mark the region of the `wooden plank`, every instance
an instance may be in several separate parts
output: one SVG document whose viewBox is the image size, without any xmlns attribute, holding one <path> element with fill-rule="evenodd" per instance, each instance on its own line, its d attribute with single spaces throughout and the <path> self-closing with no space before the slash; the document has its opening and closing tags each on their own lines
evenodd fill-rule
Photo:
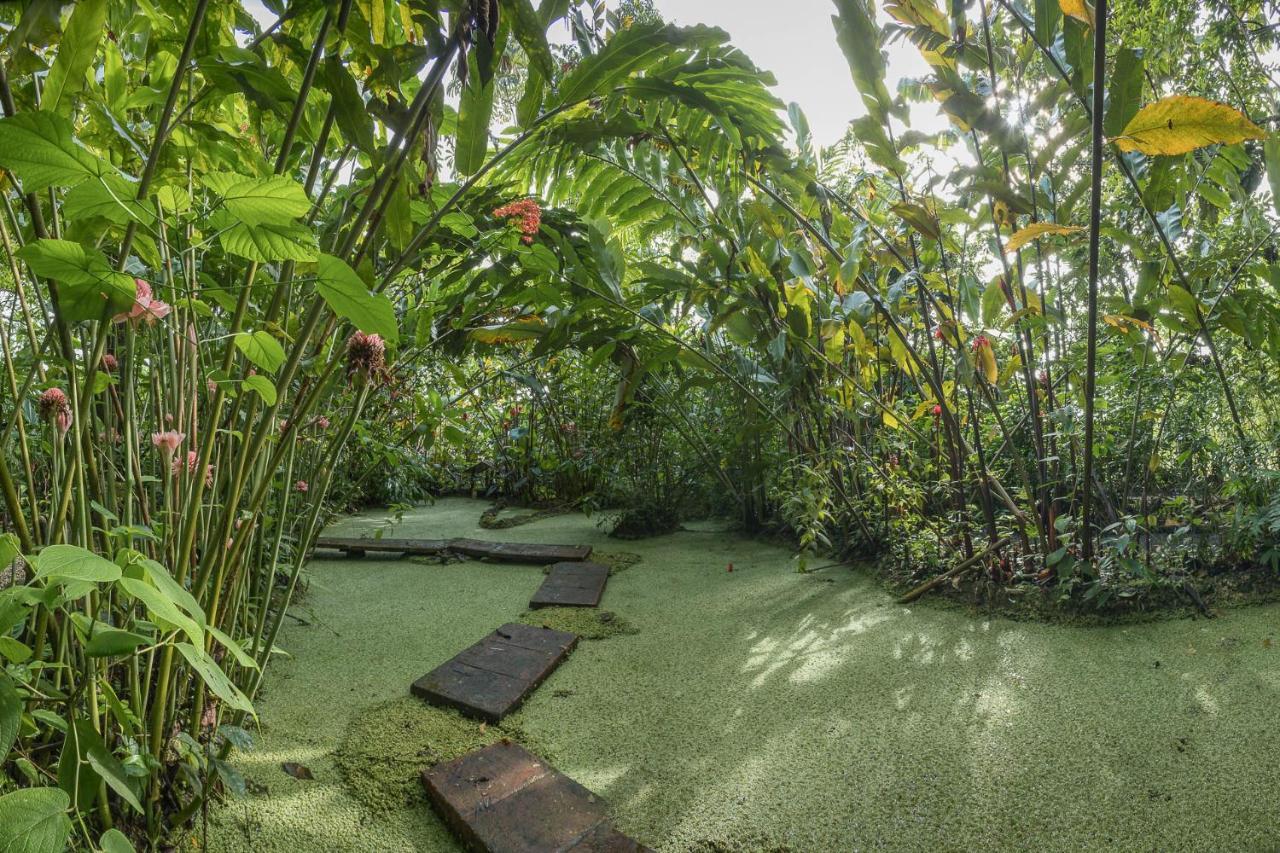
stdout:
<svg viewBox="0 0 1280 853">
<path fill-rule="evenodd" d="M 438 554 L 448 550 L 450 540 L 421 539 L 323 537 L 316 538 L 314 548 L 340 550 L 349 554 L 362 556 L 366 551 L 391 552 L 419 555 L 429 555 Z"/>
<path fill-rule="evenodd" d="M 448 548 L 453 551 L 475 558 L 482 558 L 500 561 L 544 564 L 565 561 L 578 561 L 588 559 L 592 550 L 591 546 L 549 545 L 522 543 L 504 543 L 464 538 L 452 539 Z"/>
<path fill-rule="evenodd" d="M 542 584 L 530 600 L 529 605 L 531 609 L 553 606 L 595 607 L 599 605 L 609 574 L 609 567 L 594 563 L 561 563 L 554 564 Z"/>
<path fill-rule="evenodd" d="M 422 780 L 432 805 L 470 849 L 495 853 L 625 853 L 650 850 L 618 832 L 608 817 L 604 800 L 514 743 L 499 742 L 422 772 Z"/>
<path fill-rule="evenodd" d="M 393 552 L 420 555 L 430 555 L 451 551 L 471 557 L 507 562 L 539 564 L 584 560 L 591 555 L 591 546 L 562 545 L 547 545 L 527 543 L 506 543 L 464 538 L 446 539 L 431 539 L 367 538 L 322 536 L 316 539 L 314 547 L 343 551 L 353 556 L 363 556 L 366 551 Z"/>
<path fill-rule="evenodd" d="M 454 708 L 466 715 L 496 723 L 520 706 L 523 702 L 571 652 L 578 640 L 575 634 L 519 623 L 508 623 L 420 678 L 411 685 L 411 693 L 433 704 Z"/>
</svg>

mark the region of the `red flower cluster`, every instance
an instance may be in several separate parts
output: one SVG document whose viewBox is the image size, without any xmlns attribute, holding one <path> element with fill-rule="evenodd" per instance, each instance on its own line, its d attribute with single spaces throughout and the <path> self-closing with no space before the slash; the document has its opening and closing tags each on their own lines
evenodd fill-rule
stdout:
<svg viewBox="0 0 1280 853">
<path fill-rule="evenodd" d="M 522 234 L 521 241 L 530 245 L 540 228 L 541 211 L 537 202 L 532 199 L 521 199 L 501 206 L 492 211 L 492 215 L 497 218 L 520 218 L 519 229 Z"/>
<path fill-rule="evenodd" d="M 41 416 L 55 424 L 60 437 L 65 435 L 71 425 L 72 413 L 67 396 L 60 388 L 53 387 L 47 390 L 40 395 L 38 407 Z"/>
<path fill-rule="evenodd" d="M 990 347 L 991 345 L 990 340 L 984 335 L 980 334 L 973 339 L 972 347 L 972 351 L 975 352 L 979 351 L 983 347 Z"/>
</svg>

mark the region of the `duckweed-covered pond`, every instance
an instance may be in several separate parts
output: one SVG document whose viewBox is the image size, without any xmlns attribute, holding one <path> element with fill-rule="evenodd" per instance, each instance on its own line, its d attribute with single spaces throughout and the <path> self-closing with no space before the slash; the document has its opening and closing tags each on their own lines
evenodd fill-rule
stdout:
<svg viewBox="0 0 1280 853">
<path fill-rule="evenodd" d="M 520 617 L 542 569 L 471 562 L 437 565 L 411 559 L 317 560 L 310 565 L 310 589 L 279 641 L 292 657 L 275 661 L 268 675 L 254 751 L 233 756 L 251 789 L 210 816 L 211 851 L 450 851 L 460 849 L 424 802 L 416 780 L 419 767 L 506 736 L 517 739 L 608 800 L 621 830 L 663 851 L 1034 849 L 1039 850 L 1274 850 L 1280 822 L 1280 605 L 1240 609 L 1213 620 L 1180 620 L 1095 628 L 1016 623 L 919 605 L 900 607 L 865 574 L 843 568 L 797 575 L 786 550 L 708 528 L 620 545 L 582 515 L 562 515 L 507 530 L 480 530 L 481 502 L 452 498 L 406 514 L 395 535 L 593 544 L 602 551 L 634 551 L 643 561 L 611 578 L 603 604 L 626 628 L 586 642 L 502 727 L 481 727 L 408 698 L 409 682 L 504 622 Z M 349 536 L 375 528 L 380 515 L 342 519 L 329 532 Z M 280 769 L 283 762 L 303 764 L 314 778 L 297 780 Z"/>
</svg>

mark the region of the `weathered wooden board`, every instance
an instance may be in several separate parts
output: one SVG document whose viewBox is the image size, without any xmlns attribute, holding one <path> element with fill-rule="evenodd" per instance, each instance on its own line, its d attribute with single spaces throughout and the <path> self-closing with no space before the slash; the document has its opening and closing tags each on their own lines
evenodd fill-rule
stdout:
<svg viewBox="0 0 1280 853">
<path fill-rule="evenodd" d="M 455 708 L 466 715 L 496 723 L 520 706 L 530 693 L 565 659 L 575 646 L 578 638 L 575 634 L 519 623 L 508 623 L 411 684 L 410 692 L 432 704 Z"/>
<path fill-rule="evenodd" d="M 600 564 L 585 562 L 560 562 L 552 565 L 549 573 L 528 604 L 531 609 L 554 606 L 595 607 L 599 605 L 609 574 L 609 567 Z"/>
<path fill-rule="evenodd" d="M 412 539 L 336 537 L 323 536 L 316 539 L 314 547 L 342 551 L 351 556 L 363 556 L 368 551 L 391 552 L 419 555 L 430 555 L 450 551 L 470 557 L 499 561 L 538 564 L 585 560 L 591 553 L 591 546 L 561 545 L 547 545 L 528 543 L 504 543 L 464 538 L 446 539 Z"/>
<path fill-rule="evenodd" d="M 364 556 L 366 551 L 392 552 L 419 555 L 429 555 L 441 553 L 449 549 L 449 540 L 439 539 L 416 539 L 327 537 L 323 536 L 315 540 L 314 548 L 341 550 L 351 556 Z"/>
<path fill-rule="evenodd" d="M 532 563 L 554 563 L 562 561 L 580 561 L 588 558 L 592 550 L 591 546 L 563 545 L 548 545 L 524 543 L 504 543 L 462 538 L 450 540 L 449 549 L 457 553 L 476 558 L 484 558 L 498 561 Z"/>
<path fill-rule="evenodd" d="M 424 771 L 421 776 L 430 801 L 446 822 L 470 849 L 495 853 L 633 853 L 650 850 L 616 831 L 606 812 L 604 800 L 514 743 L 499 742 Z"/>
</svg>

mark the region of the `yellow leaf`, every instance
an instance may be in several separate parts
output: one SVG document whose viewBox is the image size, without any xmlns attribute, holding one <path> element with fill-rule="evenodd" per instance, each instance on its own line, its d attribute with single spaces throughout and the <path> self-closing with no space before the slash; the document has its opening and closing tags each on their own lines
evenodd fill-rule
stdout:
<svg viewBox="0 0 1280 853">
<path fill-rule="evenodd" d="M 1011 235 L 1005 245 L 1005 253 L 1013 253 L 1031 241 L 1047 235 L 1065 235 L 1077 233 L 1086 230 L 1079 226 L 1068 226 L 1045 222 L 1033 222 Z"/>
<path fill-rule="evenodd" d="M 993 385 L 997 382 L 999 374 L 997 363 L 992 347 L 988 344 L 978 346 L 975 351 L 977 366 L 988 383 Z"/>
<path fill-rule="evenodd" d="M 1076 19 L 1090 28 L 1094 27 L 1094 10 L 1087 0 L 1059 0 L 1060 7 L 1064 15 Z"/>
<path fill-rule="evenodd" d="M 1174 95 L 1146 105 L 1138 112 L 1114 141 L 1121 151 L 1137 151 L 1149 155 L 1175 155 L 1182 154 L 1213 144 L 1234 144 L 1249 139 L 1262 139 L 1266 134 L 1241 113 L 1228 105 L 1192 96 Z"/>
<path fill-rule="evenodd" d="M 887 427 L 896 429 L 900 427 L 900 422 L 896 416 L 887 408 L 882 410 L 882 419 L 885 426 Z"/>
</svg>

